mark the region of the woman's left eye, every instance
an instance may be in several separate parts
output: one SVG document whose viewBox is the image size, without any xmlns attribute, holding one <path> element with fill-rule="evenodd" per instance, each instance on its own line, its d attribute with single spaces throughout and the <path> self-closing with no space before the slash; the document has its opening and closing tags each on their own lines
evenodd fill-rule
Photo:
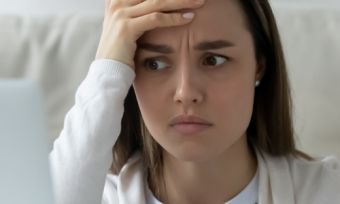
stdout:
<svg viewBox="0 0 340 204">
<path fill-rule="evenodd" d="M 228 58 L 223 56 L 217 55 L 209 55 L 211 56 L 206 57 L 204 63 L 204 65 L 206 65 L 205 62 L 209 63 L 208 64 L 208 66 L 210 62 L 211 63 L 210 65 L 213 64 L 212 66 L 219 66 L 224 63 L 224 62 L 229 60 Z M 216 64 L 218 65 L 213 65 Z"/>
</svg>

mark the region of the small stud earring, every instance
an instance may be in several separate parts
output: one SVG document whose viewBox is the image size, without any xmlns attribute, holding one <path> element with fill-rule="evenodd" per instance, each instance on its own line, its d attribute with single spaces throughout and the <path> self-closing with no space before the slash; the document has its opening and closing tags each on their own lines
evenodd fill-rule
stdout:
<svg viewBox="0 0 340 204">
<path fill-rule="evenodd" d="M 258 87 L 260 85 L 260 81 L 258 79 L 255 84 L 255 87 Z"/>
</svg>

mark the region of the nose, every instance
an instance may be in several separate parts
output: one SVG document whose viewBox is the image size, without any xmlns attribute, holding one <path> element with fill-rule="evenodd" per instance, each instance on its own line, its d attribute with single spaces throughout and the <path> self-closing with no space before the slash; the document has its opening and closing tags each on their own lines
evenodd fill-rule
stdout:
<svg viewBox="0 0 340 204">
<path fill-rule="evenodd" d="M 199 72 L 193 68 L 183 67 L 179 67 L 177 71 L 175 76 L 176 82 L 176 88 L 174 96 L 174 99 L 175 103 L 184 104 L 182 105 L 189 106 L 195 104 L 201 103 L 203 101 L 204 97 L 203 91 L 202 87 L 204 82 L 200 79 Z"/>
</svg>

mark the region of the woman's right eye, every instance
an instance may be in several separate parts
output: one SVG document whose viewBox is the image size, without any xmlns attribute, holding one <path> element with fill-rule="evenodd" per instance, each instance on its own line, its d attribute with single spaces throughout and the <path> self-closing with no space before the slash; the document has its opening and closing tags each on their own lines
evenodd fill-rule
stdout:
<svg viewBox="0 0 340 204">
<path fill-rule="evenodd" d="M 159 60 L 151 58 L 144 60 L 143 65 L 146 69 L 149 69 L 155 71 L 163 69 L 167 67 L 167 64 Z"/>
</svg>

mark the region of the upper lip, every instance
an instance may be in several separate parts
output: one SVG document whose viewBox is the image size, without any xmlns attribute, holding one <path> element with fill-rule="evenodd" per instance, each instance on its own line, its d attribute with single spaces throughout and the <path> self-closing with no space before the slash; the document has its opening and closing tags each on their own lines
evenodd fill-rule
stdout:
<svg viewBox="0 0 340 204">
<path fill-rule="evenodd" d="M 207 125 L 211 125 L 213 124 L 197 116 L 193 115 L 180 115 L 174 118 L 173 118 L 170 124 L 172 126 L 178 124 L 198 124 Z"/>
</svg>

